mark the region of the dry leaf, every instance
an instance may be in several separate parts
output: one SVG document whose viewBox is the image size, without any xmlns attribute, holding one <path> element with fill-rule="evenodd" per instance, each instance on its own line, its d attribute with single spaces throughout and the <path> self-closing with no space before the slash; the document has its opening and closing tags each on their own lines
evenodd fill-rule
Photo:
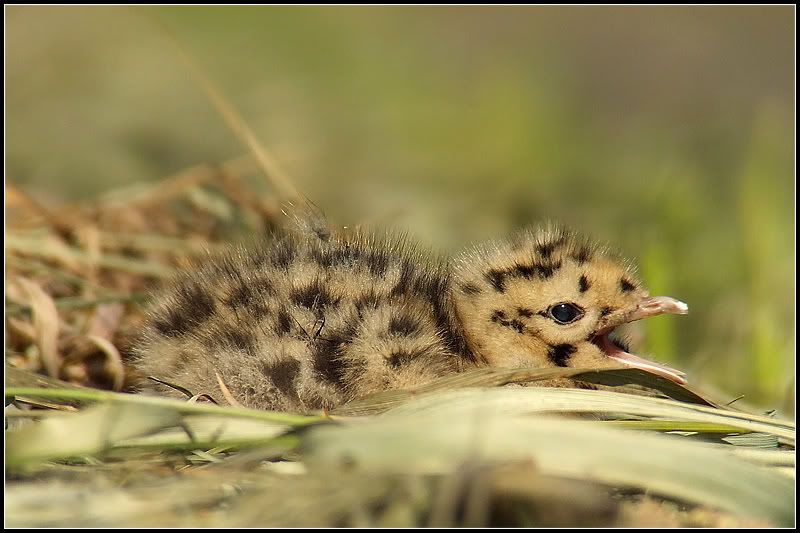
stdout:
<svg viewBox="0 0 800 533">
<path fill-rule="evenodd" d="M 61 359 L 57 351 L 57 347 L 60 321 L 54 301 L 38 284 L 22 277 L 17 277 L 11 282 L 18 284 L 27 296 L 27 302 L 31 309 L 35 336 L 35 343 L 39 349 L 45 370 L 51 377 L 58 377 L 61 365 Z"/>
<path fill-rule="evenodd" d="M 86 338 L 97 346 L 106 356 L 105 368 L 113 381 L 113 390 L 120 391 L 124 383 L 125 373 L 124 365 L 119 352 L 115 346 L 107 339 L 93 335 L 87 335 Z"/>
</svg>

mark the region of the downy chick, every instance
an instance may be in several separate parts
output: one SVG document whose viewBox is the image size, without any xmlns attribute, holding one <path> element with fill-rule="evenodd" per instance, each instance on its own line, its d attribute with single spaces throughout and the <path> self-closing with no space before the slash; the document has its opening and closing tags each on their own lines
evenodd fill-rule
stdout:
<svg viewBox="0 0 800 533">
<path fill-rule="evenodd" d="M 217 374 L 237 401 L 251 408 L 300 411 L 332 408 L 352 399 L 386 389 L 411 387 L 448 374 L 482 366 L 509 367 L 607 367 L 623 365 L 641 368 L 683 383 L 682 373 L 627 353 L 608 336 L 620 324 L 663 313 L 687 313 L 687 305 L 668 297 L 650 297 L 628 264 L 578 235 L 550 226 L 520 233 L 510 240 L 489 244 L 466 253 L 453 262 L 423 252 L 402 237 L 359 232 L 337 235 L 326 232 L 292 232 L 251 247 L 237 247 L 179 279 L 173 288 L 155 302 L 135 360 L 139 374 L 182 386 L 195 393 L 205 392 L 224 403 Z M 175 389 L 144 379 L 140 389 L 179 397 Z"/>
</svg>

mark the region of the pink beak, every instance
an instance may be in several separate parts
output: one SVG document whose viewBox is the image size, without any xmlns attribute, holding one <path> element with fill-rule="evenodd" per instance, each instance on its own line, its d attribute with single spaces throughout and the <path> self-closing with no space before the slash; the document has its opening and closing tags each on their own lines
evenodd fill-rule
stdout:
<svg viewBox="0 0 800 533">
<path fill-rule="evenodd" d="M 622 350 L 607 337 L 610 330 L 597 336 L 595 342 L 609 357 L 629 367 L 641 369 L 666 378 L 680 384 L 686 384 L 685 374 L 670 367 L 653 362 Z M 635 310 L 626 317 L 626 323 L 665 313 L 676 314 L 688 314 L 687 304 L 669 297 L 660 296 L 644 299 Z"/>
</svg>

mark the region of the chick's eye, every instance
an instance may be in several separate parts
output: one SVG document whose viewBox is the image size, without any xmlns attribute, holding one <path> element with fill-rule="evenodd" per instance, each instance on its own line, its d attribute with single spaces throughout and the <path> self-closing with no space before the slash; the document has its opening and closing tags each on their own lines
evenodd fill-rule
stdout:
<svg viewBox="0 0 800 533">
<path fill-rule="evenodd" d="M 584 313 L 582 309 L 574 304 L 570 303 L 560 303 L 552 306 L 549 310 L 550 317 L 560 324 L 568 324 L 573 322 L 582 317 Z"/>
</svg>

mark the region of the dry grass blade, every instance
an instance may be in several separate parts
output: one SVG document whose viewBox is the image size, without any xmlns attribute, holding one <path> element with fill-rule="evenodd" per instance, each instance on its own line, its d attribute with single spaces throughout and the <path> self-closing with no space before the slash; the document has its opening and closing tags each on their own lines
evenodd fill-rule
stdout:
<svg viewBox="0 0 800 533">
<path fill-rule="evenodd" d="M 166 265 L 150 261 L 138 260 L 119 255 L 104 254 L 98 257 L 94 257 L 83 251 L 62 243 L 58 246 L 53 247 L 51 239 L 24 238 L 18 235 L 7 235 L 6 245 L 8 250 L 23 254 L 55 260 L 74 268 L 78 265 L 90 265 L 123 271 L 135 274 L 164 278 L 175 276 L 176 270 Z"/>
<path fill-rule="evenodd" d="M 593 382 L 602 382 L 612 385 L 634 384 L 647 386 L 663 392 L 674 399 L 709 406 L 713 404 L 686 388 L 654 375 L 640 370 L 624 368 L 616 369 L 543 368 L 515 369 L 489 368 L 480 368 L 445 377 L 409 390 L 397 390 L 382 392 L 349 402 L 333 410 L 332 414 L 342 416 L 358 416 L 378 414 L 423 395 L 441 391 L 454 390 L 471 387 L 495 387 L 513 383 L 529 383 L 537 381 L 566 377 Z"/>
<path fill-rule="evenodd" d="M 106 367 L 113 380 L 113 390 L 118 391 L 122 390 L 125 378 L 125 369 L 118 349 L 107 339 L 99 336 L 91 335 L 87 335 L 86 338 L 97 346 L 106 357 Z"/>
<path fill-rule="evenodd" d="M 52 377 L 58 377 L 60 372 L 62 362 L 57 349 L 60 321 L 53 299 L 36 283 L 22 277 L 18 277 L 11 281 L 17 284 L 27 296 L 27 303 L 32 311 L 35 336 L 35 342 L 37 346 L 46 371 Z"/>
<path fill-rule="evenodd" d="M 326 418 L 319 416 L 295 414 L 291 413 L 219 406 L 210 404 L 190 403 L 183 401 L 140 394 L 132 394 L 118 393 L 82 387 L 40 389 L 27 387 L 8 387 L 4 390 L 6 398 L 23 397 L 64 400 L 85 403 L 131 404 L 146 407 L 152 406 L 176 411 L 182 414 L 202 414 L 227 416 L 233 418 L 245 418 L 269 421 L 285 424 L 292 427 L 299 427 L 326 420 Z"/>
<path fill-rule="evenodd" d="M 117 441 L 151 433 L 160 429 L 178 424 L 180 416 L 177 411 L 158 406 L 149 406 L 117 404 L 102 404 L 71 416 L 47 419 L 35 424 L 29 425 L 6 435 L 6 458 L 8 467 L 17 467 L 56 458 L 61 458 L 98 453 L 114 445 Z"/>
<path fill-rule="evenodd" d="M 6 388 L 26 388 L 34 390 L 49 389 L 80 390 L 89 390 L 84 387 L 77 385 L 58 379 L 52 378 L 33 372 L 13 367 L 7 363 L 5 365 L 5 382 Z"/>
<path fill-rule="evenodd" d="M 605 370 L 592 370 L 575 375 L 575 379 L 601 385 L 613 386 L 630 385 L 630 384 L 643 386 L 654 389 L 675 400 L 714 407 L 716 405 L 687 387 L 665 378 L 640 369 L 630 368 L 622 368 L 609 371 Z"/>
<path fill-rule="evenodd" d="M 216 177 L 217 173 L 213 165 L 201 164 L 182 170 L 176 174 L 162 179 L 157 183 L 133 194 L 129 191 L 113 191 L 106 196 L 105 203 L 105 208 L 122 205 L 128 208 L 135 207 L 146 207 L 165 202 L 169 200 L 184 194 L 192 188 L 211 181 Z"/>
<path fill-rule="evenodd" d="M 237 138 L 247 147 L 257 162 L 260 168 L 282 199 L 289 200 L 300 198 L 299 193 L 288 176 L 281 169 L 274 158 L 263 146 L 246 122 L 230 102 L 196 63 L 167 28 L 154 19 L 147 19 L 158 27 L 177 52 L 178 56 L 187 68 L 197 84 L 204 90 L 209 100 L 219 113 Z"/>
<path fill-rule="evenodd" d="M 384 415 L 435 413 L 458 413 L 464 404 L 479 406 L 483 413 L 522 413 L 547 412 L 624 414 L 674 420 L 694 421 L 736 427 L 743 431 L 763 432 L 786 439 L 793 444 L 795 437 L 795 423 L 762 416 L 719 409 L 669 400 L 602 391 L 531 387 L 511 389 L 468 389 L 449 391 L 421 397 L 412 402 L 392 409 Z"/>
<path fill-rule="evenodd" d="M 215 371 L 215 376 L 219 385 L 221 391 L 223 395 L 230 405 L 236 407 L 243 408 L 244 406 L 234 397 L 229 389 L 222 379 L 218 372 Z"/>
<path fill-rule="evenodd" d="M 25 207 L 43 219 L 46 223 L 57 231 L 62 236 L 70 234 L 72 230 L 71 226 L 65 223 L 61 218 L 54 214 L 31 196 L 7 181 L 5 185 L 6 199 L 6 207 L 12 207 L 14 203 Z"/>
<path fill-rule="evenodd" d="M 117 447 L 127 447 L 141 450 L 146 448 L 158 450 L 173 449 L 198 449 L 216 447 L 226 447 L 247 445 L 251 447 L 257 444 L 262 444 L 286 433 L 287 425 L 259 420 L 233 419 L 223 416 L 188 416 L 183 418 L 182 427 L 171 428 L 153 435 L 122 440 L 116 443 Z"/>
</svg>

